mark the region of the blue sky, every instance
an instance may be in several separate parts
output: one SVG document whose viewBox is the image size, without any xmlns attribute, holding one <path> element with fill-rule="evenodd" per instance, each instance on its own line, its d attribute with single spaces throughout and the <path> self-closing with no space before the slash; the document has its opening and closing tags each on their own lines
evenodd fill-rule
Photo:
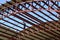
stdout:
<svg viewBox="0 0 60 40">
<path fill-rule="evenodd" d="M 0 0 L 0 5 L 6 3 L 6 1 L 12 1 L 10 0 Z"/>
</svg>

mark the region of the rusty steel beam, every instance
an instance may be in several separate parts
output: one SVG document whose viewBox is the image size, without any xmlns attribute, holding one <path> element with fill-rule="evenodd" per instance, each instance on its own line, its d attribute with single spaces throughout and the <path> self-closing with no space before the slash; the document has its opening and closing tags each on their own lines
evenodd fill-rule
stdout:
<svg viewBox="0 0 60 40">
<path fill-rule="evenodd" d="M 52 1 L 51 1 L 54 5 L 55 3 L 55 7 L 56 5 L 60 10 L 60 8 L 57 4 Z M 60 13 L 58 11 L 57 13 L 60 15 Z M 58 10 L 58 9 L 57 8 L 57 10 Z"/>
<path fill-rule="evenodd" d="M 10 36 L 14 36 L 12 37 L 18 38 L 16 36 L 5 32 L 1 31 L 0 32 Z"/>
<path fill-rule="evenodd" d="M 2 23 L 0 23 L 1 24 L 8 27 L 18 31 L 20 31 L 12 27 Z"/>
<path fill-rule="evenodd" d="M 43 24 L 43 21 L 42 20 L 40 21 L 41 20 L 26 12 L 24 13 L 22 12 L 22 14 L 20 14 L 20 12 L 17 13 L 24 17 L 23 17 L 21 17 L 15 14 L 12 14 L 12 16 L 13 16 L 21 20 L 25 21 L 26 22 L 36 27 L 36 28 L 43 30 L 47 33 L 51 34 L 53 38 L 55 38 L 56 40 L 59 39 L 60 37 L 59 37 L 59 33 L 56 32 L 57 32 L 52 30 L 51 32 L 50 30 L 44 30 L 44 28 L 39 26 L 40 26 L 33 23 L 32 22 L 35 22 L 36 23 L 39 24 L 38 22 L 42 22 L 42 24 Z M 52 24 L 56 27 L 56 25 L 54 23 L 52 23 L 47 20 L 48 20 L 42 17 L 36 13 L 32 11 L 35 15 L 39 16 L 40 19 L 40 17 Z M 54 19 L 46 15 L 45 13 L 42 12 L 42 11 L 38 10 L 39 12 L 43 13 L 45 15 L 59 24 L 60 23 L 54 20 Z M 27 34 L 24 32 L 23 33 L 26 34 L 26 36 L 25 36 L 27 39 L 32 39 L 32 38 L 29 38 L 29 35 L 27 36 Z M 18 25 L 12 23 L 6 20 L 3 20 L 7 22 L 17 26 L 17 27 Z M 34 9 L 38 9 L 35 7 L 33 5 L 29 4 L 30 6 L 32 6 Z M 59 19 L 59 18 L 52 14 L 54 14 L 46 10 L 47 12 L 51 13 L 52 15 Z M 40 38 L 33 35 L 30 35 L 30 36 L 33 36 L 34 38 L 37 38 L 40 39 Z M 32 22 L 31 22 L 23 18 L 23 17 L 27 18 L 27 19 L 31 20 Z M 29 10 L 27 7 L 25 7 L 25 5 L 20 4 L 25 8 Z M 54 28 L 53 26 L 46 23 L 46 25 L 50 26 Z M 12 19 L 10 17 L 6 17 L 10 19 L 15 21 L 14 19 Z M 33 30 L 36 31 L 36 29 L 33 28 L 31 28 Z M 35 33 L 35 35 L 39 36 L 39 34 Z M 42 38 L 46 38 L 47 37 L 41 36 Z M 21 35 L 22 36 L 22 34 L 19 34 L 19 33 L 17 35 Z M 27 30 L 28 32 L 31 32 L 31 31 Z M 41 6 L 42 8 L 46 9 L 45 8 Z M 35 21 L 32 20 L 33 18 Z M 12 9 L 12 11 L 15 11 Z M 41 25 L 41 26 L 44 26 L 44 25 Z M 16 22 L 20 23 L 17 21 Z M 26 16 L 24 16 L 24 15 L 26 15 Z M 30 17 L 29 19 L 28 17 Z M 36 20 L 37 22 L 35 22 Z M 3 25 L 5 25 L 4 23 Z M 55 38 L 55 36 L 57 37 Z M 22 37 L 22 39 L 24 38 Z M 22 9 L 19 9 L 22 10 Z M 25 17 L 28 16 L 28 17 Z M 45 34 L 48 35 L 48 34 Z M 23 15 L 23 14 L 25 14 Z M 48 28 L 46 27 L 46 28 Z M 56 39 L 56 38 L 58 38 Z M 16 10 L 17 10 L 17 9 Z M 7 12 L 8 13 L 8 12 Z M 31 18 L 31 19 L 30 18 Z M 58 26 L 59 27 L 59 26 Z M 58 32 L 59 32 L 59 31 Z M 55 35 L 56 34 L 56 35 Z"/>
<path fill-rule="evenodd" d="M 43 3 L 45 3 L 48 7 L 49 5 L 47 3 L 43 1 Z M 52 13 L 49 14 L 52 14 L 54 16 L 59 19 L 59 18 Z M 51 7 L 53 10 L 55 9 Z"/>
<path fill-rule="evenodd" d="M 18 14 L 20 15 L 24 14 L 23 17 L 25 15 L 33 19 L 32 21 L 34 22 L 33 20 L 37 21 L 36 20 L 38 21 L 37 18 L 28 13 L 24 11 L 24 12 L 20 13 L 21 12 L 17 9 L 19 11 Z M 19 10 L 23 11 L 22 9 Z M 38 22 L 35 22 L 36 23 L 38 24 Z M 30 18 L 30 20 L 31 20 L 31 19 Z"/>
<path fill-rule="evenodd" d="M 46 35 L 48 34 L 46 34 L 44 33 Z M 30 30 L 30 29 L 29 28 L 29 30 Z M 38 30 L 37 29 L 37 31 L 38 31 Z M 44 29 L 44 31 L 45 31 L 45 30 Z M 51 31 L 51 30 L 50 29 L 50 31 Z M 40 33 L 41 33 L 41 32 L 40 31 Z M 42 33 L 42 34 L 43 34 L 43 33 Z"/>
<path fill-rule="evenodd" d="M 34 22 L 33 19 L 32 21 Z M 20 15 L 21 15 L 21 14 L 20 13 Z M 30 20 L 31 20 L 31 19 L 30 18 Z M 35 20 L 36 20 L 36 19 L 35 18 Z M 36 22 L 35 21 L 35 23 L 36 23 Z"/>
<path fill-rule="evenodd" d="M 42 23 L 39 19 L 30 14 L 26 12 L 24 13 L 22 14 L 24 14 L 37 21 L 41 23 Z M 24 6 L 21 4 L 23 7 L 29 10 L 29 9 Z M 21 8 L 20 10 L 22 10 Z"/>
<path fill-rule="evenodd" d="M 54 19 L 53 19 L 44 13 L 42 12 L 45 15 L 48 16 L 50 18 L 55 21 Z M 43 6 L 40 5 L 40 4 L 38 4 L 40 6 L 45 9 Z M 49 10 L 48 12 L 50 12 L 51 13 Z M 58 23 L 60 24 L 59 22 Z M 41 12 L 41 11 L 40 11 Z M 53 14 L 53 13 L 52 13 Z"/>
<path fill-rule="evenodd" d="M 0 36 L 4 37 L 8 39 L 9 39 L 11 38 L 5 35 L 0 34 Z"/>
</svg>

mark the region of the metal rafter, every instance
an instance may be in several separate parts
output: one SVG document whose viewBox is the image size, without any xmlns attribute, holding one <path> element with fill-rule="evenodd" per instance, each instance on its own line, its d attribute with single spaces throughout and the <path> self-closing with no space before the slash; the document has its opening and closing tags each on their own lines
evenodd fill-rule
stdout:
<svg viewBox="0 0 60 40">
<path fill-rule="evenodd" d="M 30 39 L 33 40 L 35 37 L 36 39 L 43 39 L 44 38 L 44 39 L 49 39 L 48 37 L 50 37 L 50 38 L 54 38 L 55 40 L 60 39 L 60 37 L 59 36 L 60 34 L 59 33 L 60 31 L 58 30 L 58 31 L 54 31 L 54 30 L 48 30 L 49 28 L 44 25 L 47 25 L 53 29 L 55 29 L 56 26 L 59 30 L 60 26 L 57 26 L 55 23 L 57 23 L 60 24 L 60 22 L 58 22 L 55 19 L 47 15 L 47 14 L 45 14 L 46 13 L 40 10 L 38 10 L 38 8 L 36 8 L 37 7 L 32 4 L 34 2 L 36 5 L 39 5 L 39 7 L 42 7 L 43 9 L 47 9 L 43 6 L 41 4 L 39 4 L 40 1 L 38 3 L 36 1 L 33 1 L 33 2 L 26 2 L 26 3 L 22 3 L 21 5 L 20 3 L 17 3 L 19 6 L 15 6 L 15 5 L 13 5 L 11 3 L 8 4 L 18 8 L 8 7 L 8 9 L 4 9 L 1 12 L 3 12 L 1 15 L 3 15 L 4 17 L 8 18 L 8 19 L 13 20 L 13 21 L 18 23 L 22 25 L 25 25 L 19 22 L 20 22 L 12 18 L 10 18 L 10 16 L 3 15 L 4 12 L 6 12 L 7 14 L 10 14 L 9 12 L 9 10 L 11 10 L 12 12 L 11 16 L 13 16 L 17 18 L 20 20 L 24 21 L 30 24 L 30 25 L 32 25 L 37 28 L 37 29 L 34 29 L 34 28 L 30 27 L 31 30 L 27 30 L 27 29 L 25 29 L 19 26 L 20 26 L 9 21 L 9 20 L 1 19 L 6 22 L 10 24 L 15 25 L 16 27 L 22 28 L 22 29 L 26 30 L 27 32 L 24 32 L 23 31 L 21 33 L 23 33 L 23 34 L 17 33 L 17 35 L 19 35 L 22 36 L 22 38 L 21 39 Z M 40 12 L 55 22 L 54 23 L 53 22 L 51 22 L 45 18 L 40 15 L 36 13 L 35 13 L 35 11 L 30 11 L 29 7 L 26 7 L 26 4 L 27 4 L 34 9 Z M 0 23 L 0 24 L 4 25 L 15 30 L 20 31 L 19 29 L 17 29 L 3 23 Z M 33 34 L 31 30 L 33 30 L 33 31 L 37 31 L 37 29 L 39 30 L 44 30 L 44 32 L 42 31 L 38 33 L 38 32 L 34 33 L 34 35 L 32 35 Z M 54 15 L 53 13 L 47 10 L 46 11 L 55 17 L 60 20 L 60 18 L 57 17 L 57 16 Z M 39 18 L 41 18 L 50 23 L 49 24 L 48 23 L 46 23 L 41 20 Z M 9 33 L 3 32 L 1 31 L 1 33 L 4 33 L 8 35 L 13 36 L 13 35 L 9 34 Z M 43 3 L 49 7 L 49 5 L 46 2 L 42 1 Z M 54 3 L 53 1 L 51 1 L 53 4 L 56 5 L 58 8 L 60 8 L 58 5 Z M 34 15 L 28 13 L 29 11 L 32 12 Z M 27 32 L 31 32 L 31 35 L 29 35 Z M 25 10 L 29 10 L 29 11 L 24 11 L 23 8 L 25 8 Z M 34 16 L 34 15 L 37 15 L 39 17 L 38 19 L 36 16 Z M 4 7 L 7 7 L 6 5 L 3 5 Z M 29 28 L 29 26 L 27 24 L 26 27 L 28 27 Z M 3 29 L 7 30 L 7 29 L 1 27 Z M 19 6 L 22 6 L 22 8 L 19 7 Z M 54 10 L 54 8 L 53 7 L 51 7 Z M 43 35 L 41 35 L 39 33 L 43 34 Z M 5 37 L 5 35 L 1 35 Z M 20 11 L 23 11 L 23 12 L 20 12 Z M 13 33 L 16 33 L 16 32 L 13 32 Z M 8 10 L 7 12 L 6 10 Z M 16 12 L 17 10 L 18 12 Z M 50 25 L 51 23 L 52 25 Z M 25 36 L 23 34 L 25 34 Z M 23 36 L 25 37 L 23 38 Z M 31 37 L 33 37 L 32 39 Z M 16 15 L 15 12 L 16 12 Z M 39 27 L 42 26 L 42 27 Z M 10 9 L 8 10 L 8 9 Z M 23 16 L 21 17 L 21 16 Z M 25 17 L 23 18 L 23 17 Z M 27 18 L 25 19 L 25 18 Z M 8 31 L 10 31 L 8 30 Z M 46 32 L 44 33 L 44 32 Z M 46 33 L 48 33 L 46 34 Z M 44 35 L 46 35 L 44 36 Z M 50 35 L 52 35 L 50 36 Z M 35 24 L 36 23 L 36 24 Z M 42 25 L 43 24 L 43 25 Z M 27 34 L 28 34 L 28 35 Z M 6 36 L 7 37 L 7 36 Z M 15 36 L 14 36 L 15 37 Z M 46 36 L 47 36 L 47 37 Z M 9 38 L 9 37 L 8 37 Z"/>
</svg>

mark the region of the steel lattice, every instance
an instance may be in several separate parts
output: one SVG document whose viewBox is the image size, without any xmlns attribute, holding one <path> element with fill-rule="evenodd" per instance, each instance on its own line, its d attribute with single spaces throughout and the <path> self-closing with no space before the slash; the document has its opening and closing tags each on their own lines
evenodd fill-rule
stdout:
<svg viewBox="0 0 60 40">
<path fill-rule="evenodd" d="M 4 26 L 13 30 L 13 31 L 6 29 L 4 27 L 1 27 L 1 28 L 12 32 L 18 34 L 18 35 L 22 35 L 22 34 L 20 34 L 18 32 L 22 31 L 20 29 L 24 30 L 23 29 L 26 29 L 26 27 L 29 28 L 30 26 L 33 26 L 39 29 L 39 30 L 44 30 L 44 29 L 47 29 L 45 30 L 47 33 L 48 31 L 46 31 L 46 30 L 49 30 L 49 28 L 51 28 L 50 30 L 52 29 L 52 30 L 57 28 L 57 30 L 59 30 L 60 26 L 59 25 L 60 25 L 60 21 L 59 20 L 60 20 L 59 14 L 60 15 L 60 13 L 58 11 L 60 10 L 60 6 L 59 5 L 60 5 L 60 2 L 54 2 L 54 1 L 50 1 L 48 2 L 48 1 L 32 1 L 32 2 L 15 3 L 13 6 L 12 3 L 9 2 L 7 2 L 9 5 L 12 5 L 12 6 L 8 7 L 6 5 L 2 4 L 3 7 L 6 7 L 5 9 L 2 9 L 0 10 L 0 19 L 1 19 L 0 25 L 1 24 L 1 26 Z M 4 32 L 1 31 L 3 33 L 7 34 L 7 35 L 14 36 L 15 38 L 19 38 L 14 35 Z M 32 30 L 37 30 L 31 27 Z M 51 31 L 51 33 L 54 33 L 55 31 Z M 59 36 L 57 36 L 57 39 L 59 39 Z M 22 33 L 27 34 L 25 32 L 22 32 Z M 45 25 L 49 26 L 49 27 L 47 27 Z M 28 31 L 31 32 L 30 30 L 27 30 Z M 57 35 L 60 35 L 57 33 Z M 28 37 L 27 38 L 32 39 Z M 43 38 L 46 38 L 46 37 L 43 37 Z M 50 2 L 51 4 L 48 3 Z M 57 23 L 58 25 L 55 24 Z M 48 22 L 47 24 L 46 22 Z M 21 26 L 23 26 L 22 28 Z M 38 35 L 37 33 L 36 35 Z M 55 34 L 54 36 L 56 36 Z M 39 37 L 38 39 L 40 39 Z M 54 22 L 51 22 L 54 21 Z M 3 36 L 3 35 L 0 35 Z M 51 5 L 51 4 L 53 4 Z M 16 31 L 14 32 L 14 31 Z M 56 11 L 57 10 L 57 11 Z M 12 25 L 12 26 L 11 25 Z M 41 26 L 41 27 L 40 27 Z M 58 31 L 57 31 L 58 32 Z M 8 38 L 9 38 L 9 37 Z M 37 38 L 37 37 L 36 37 Z"/>
</svg>

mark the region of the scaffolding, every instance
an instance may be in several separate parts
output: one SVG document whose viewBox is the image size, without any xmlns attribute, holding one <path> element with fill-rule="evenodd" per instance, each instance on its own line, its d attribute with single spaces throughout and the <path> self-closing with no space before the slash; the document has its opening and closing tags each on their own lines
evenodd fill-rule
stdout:
<svg viewBox="0 0 60 40">
<path fill-rule="evenodd" d="M 56 36 L 56 38 L 55 37 L 53 37 L 54 40 L 57 40 L 60 39 L 60 36 L 57 35 L 60 35 L 60 30 L 59 30 L 60 26 L 59 25 L 60 25 L 60 0 L 55 0 L 55 1 L 54 0 L 39 0 L 37 1 L 37 0 L 28 0 L 28 1 L 24 0 L 21 1 L 21 0 L 16 0 L 16 1 L 15 0 L 12 0 L 12 1 L 6 3 L 6 4 L 1 4 L 1 6 L 0 6 L 0 26 L 4 26 L 4 27 L 0 27 L 1 28 L 11 32 L 17 34 L 14 36 L 8 33 L 5 32 L 3 32 L 4 33 L 11 36 L 10 37 L 7 36 L 4 36 L 4 35 L 0 35 L 4 37 L 7 37 L 8 39 L 11 39 L 11 40 L 17 40 L 18 39 L 18 37 L 16 37 L 16 35 L 20 35 L 21 36 L 22 35 L 23 36 L 24 34 L 26 34 L 25 32 L 21 32 L 24 33 L 23 35 L 22 34 L 20 34 L 20 31 L 21 31 L 20 29 L 26 30 L 25 29 L 30 28 L 30 26 L 29 25 L 36 27 L 38 30 L 44 30 L 44 32 L 48 33 L 49 32 L 49 34 L 46 34 L 49 35 L 50 34 L 50 35 Z M 35 31 L 37 29 L 31 28 L 33 30 Z M 28 39 L 32 39 L 32 38 L 27 37 Z M 33 39 L 38 37 L 33 36 L 34 37 Z M 4 27 L 8 28 L 8 29 L 5 29 Z M 43 37 L 43 40 L 44 38 L 46 39 L 46 37 Z M 11 39 L 11 38 L 16 38 L 16 39 Z M 22 24 L 24 27 L 21 27 Z M 31 32 L 28 29 L 27 31 Z M 20 38 L 24 40 L 24 37 L 23 38 Z M 56 30 L 56 32 L 52 30 Z M 44 26 L 47 25 L 48 27 Z M 49 28 L 52 28 L 49 30 Z M 35 35 L 38 35 L 38 34 L 35 34 Z M 12 29 L 13 31 L 11 31 Z M 48 40 L 49 38 L 47 38 Z M 5 19 L 5 18 L 7 18 Z M 12 21 L 14 21 L 12 22 Z M 47 22 L 49 22 L 47 23 Z M 57 25 L 56 24 L 57 23 Z M 9 25 L 9 24 L 11 24 Z M 11 26 L 11 25 L 13 25 Z M 28 27 L 26 28 L 26 27 Z M 9 30 L 9 29 L 11 29 Z M 46 31 L 46 30 L 48 30 Z M 57 34 L 55 35 L 55 34 Z M 2 32 L 2 31 L 1 31 Z M 37 32 L 38 33 L 38 32 Z M 42 32 L 41 32 L 42 33 Z M 50 32 L 51 32 L 51 33 Z M 27 34 L 28 35 L 28 34 Z M 50 37 L 51 38 L 51 37 Z M 40 39 L 40 38 L 39 38 Z M 55 39 L 54 39 L 55 38 Z"/>
</svg>

